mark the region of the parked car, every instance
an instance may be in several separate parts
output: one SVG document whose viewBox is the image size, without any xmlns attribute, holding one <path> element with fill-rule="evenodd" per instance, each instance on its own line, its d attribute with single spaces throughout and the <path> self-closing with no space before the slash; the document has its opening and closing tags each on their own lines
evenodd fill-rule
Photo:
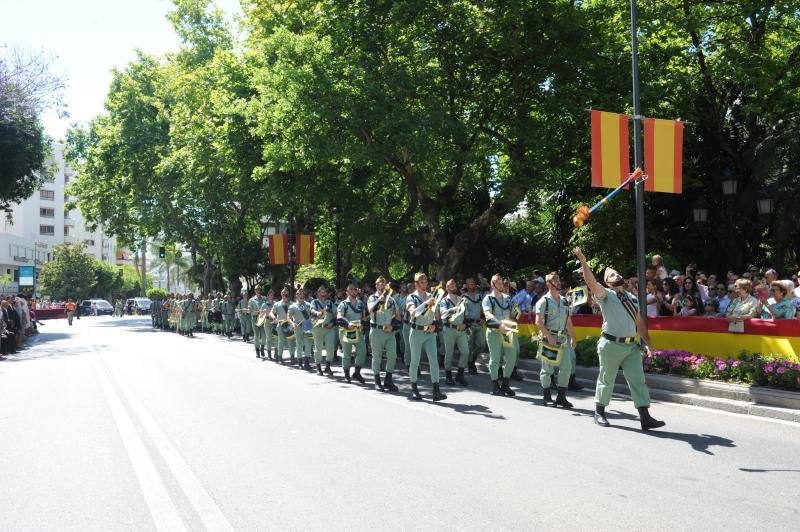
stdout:
<svg viewBox="0 0 800 532">
<path fill-rule="evenodd" d="M 93 314 L 92 307 L 93 303 L 95 306 L 97 315 L 113 315 L 113 307 L 106 299 L 89 299 L 81 301 L 81 316 L 89 316 Z"/>
<path fill-rule="evenodd" d="M 131 308 L 133 313 L 141 315 L 149 314 L 152 302 L 149 298 L 138 297 L 136 298 L 132 298 L 127 300 L 125 304 L 125 309 Z"/>
</svg>

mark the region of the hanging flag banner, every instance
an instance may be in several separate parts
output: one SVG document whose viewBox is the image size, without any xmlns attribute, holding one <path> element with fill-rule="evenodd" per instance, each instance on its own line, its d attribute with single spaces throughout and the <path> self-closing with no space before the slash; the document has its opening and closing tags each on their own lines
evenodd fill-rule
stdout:
<svg viewBox="0 0 800 532">
<path fill-rule="evenodd" d="M 630 143 L 629 138 L 628 115 L 591 110 L 592 146 L 592 187 L 616 188 L 627 179 L 630 173 Z"/>
<path fill-rule="evenodd" d="M 314 264 L 314 234 L 300 234 L 296 236 L 296 260 L 297 264 Z"/>
<path fill-rule="evenodd" d="M 655 192 L 682 193 L 682 162 L 683 132 L 684 122 L 677 120 L 669 120 L 644 118 L 645 169 L 648 178 L 645 182 L 645 190 Z"/>
<path fill-rule="evenodd" d="M 270 265 L 289 264 L 288 235 L 282 234 L 268 235 L 269 251 L 269 261 Z"/>
</svg>

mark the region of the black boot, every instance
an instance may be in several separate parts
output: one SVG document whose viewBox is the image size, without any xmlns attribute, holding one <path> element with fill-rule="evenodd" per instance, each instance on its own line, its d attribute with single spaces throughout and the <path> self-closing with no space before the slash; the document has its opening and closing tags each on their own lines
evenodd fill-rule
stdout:
<svg viewBox="0 0 800 532">
<path fill-rule="evenodd" d="M 502 395 L 502 392 L 500 387 L 499 380 L 494 380 L 492 381 L 493 385 L 492 395 Z"/>
<path fill-rule="evenodd" d="M 505 378 L 502 383 L 501 390 L 503 394 L 509 397 L 513 397 L 516 395 L 514 391 L 510 388 L 509 383 L 509 378 Z"/>
<path fill-rule="evenodd" d="M 350 369 L 351 368 L 348 367 L 344 368 L 344 374 L 346 381 L 346 382 L 351 383 Z"/>
<path fill-rule="evenodd" d="M 296 361 L 296 359 L 294 355 L 292 355 L 294 354 L 290 355 L 289 365 L 294 365 Z"/>
<path fill-rule="evenodd" d="M 569 380 L 567 389 L 571 391 L 579 391 L 583 389 L 584 387 L 578 383 L 577 383 L 575 374 L 572 374 Z"/>
<path fill-rule="evenodd" d="M 442 393 L 440 390 L 440 386 L 438 383 L 434 383 L 433 386 L 433 401 L 435 402 L 443 400 L 446 400 L 447 398 L 446 394 Z"/>
<path fill-rule="evenodd" d="M 548 386 L 547 388 L 543 388 L 543 397 L 542 402 L 543 406 L 551 406 L 549 405 L 555 406 L 555 402 L 553 402 L 550 389 Z"/>
<path fill-rule="evenodd" d="M 304 369 L 308 370 L 310 371 L 311 369 L 309 357 L 304 357 L 304 361 L 303 365 Z"/>
<path fill-rule="evenodd" d="M 516 366 L 512 371 L 510 378 L 514 380 L 522 382 L 524 379 L 522 375 L 518 370 Z"/>
<path fill-rule="evenodd" d="M 446 370 L 445 374 L 446 378 L 446 384 L 450 385 L 454 385 L 455 381 L 453 380 L 452 371 L 450 370 Z"/>
<path fill-rule="evenodd" d="M 455 382 L 462 386 L 468 386 L 468 384 L 464 376 L 464 368 L 459 368 L 455 379 Z"/>
<path fill-rule="evenodd" d="M 258 346 L 256 346 L 255 349 L 257 358 L 262 358 L 262 354 Z"/>
<path fill-rule="evenodd" d="M 471 375 L 477 375 L 478 373 L 476 363 L 475 361 L 472 361 L 468 363 L 468 373 Z"/>
<path fill-rule="evenodd" d="M 376 373 L 374 377 L 375 387 L 375 391 L 381 391 L 381 392 L 385 391 L 384 385 L 382 384 L 380 374 Z"/>
<path fill-rule="evenodd" d="M 321 364 L 316 364 L 316 367 L 318 375 L 322 376 L 324 375 L 322 369 Z"/>
<path fill-rule="evenodd" d="M 568 401 L 566 397 L 566 388 L 562 387 L 558 387 L 558 394 L 555 403 L 555 405 L 565 408 L 569 409 L 573 407 L 573 404 Z"/>
<path fill-rule="evenodd" d="M 390 392 L 398 392 L 398 387 L 393 383 L 392 378 L 392 373 L 387 372 L 385 377 L 384 380 L 384 389 Z"/>
<path fill-rule="evenodd" d="M 266 358 L 265 357 L 265 348 L 266 347 L 262 346 L 260 348 L 260 354 L 262 359 Z M 271 359 L 271 356 L 270 357 Z"/>
<path fill-rule="evenodd" d="M 649 413 L 649 407 L 640 407 L 636 410 L 638 410 L 640 417 L 641 429 L 644 431 L 657 428 L 663 427 L 666 423 L 662 421 L 657 420 L 651 417 Z"/>
<path fill-rule="evenodd" d="M 605 407 L 596 403 L 596 410 L 594 415 L 594 419 L 595 423 L 603 427 L 608 427 L 611 425 L 606 418 Z"/>
<path fill-rule="evenodd" d="M 324 371 L 327 375 L 331 376 L 333 375 L 333 371 L 332 371 L 330 362 L 326 362 L 325 370 Z"/>
<path fill-rule="evenodd" d="M 361 373 L 361 367 L 357 366 L 356 365 L 355 370 L 355 371 L 352 378 L 358 381 L 362 384 L 366 383 Z"/>
<path fill-rule="evenodd" d="M 412 383 L 411 386 L 412 390 L 409 396 L 409 400 L 419 401 L 423 399 L 419 392 L 417 383 Z"/>
</svg>

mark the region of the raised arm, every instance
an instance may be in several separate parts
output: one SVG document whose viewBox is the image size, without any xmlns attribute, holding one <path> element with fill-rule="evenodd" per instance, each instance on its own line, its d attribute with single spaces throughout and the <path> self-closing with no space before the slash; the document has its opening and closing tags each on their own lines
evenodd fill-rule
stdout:
<svg viewBox="0 0 800 532">
<path fill-rule="evenodd" d="M 574 253 L 580 262 L 584 279 L 586 282 L 589 289 L 596 299 L 601 299 L 606 296 L 606 292 L 604 288 L 595 278 L 593 273 L 587 263 L 586 258 L 579 247 L 574 247 Z"/>
</svg>

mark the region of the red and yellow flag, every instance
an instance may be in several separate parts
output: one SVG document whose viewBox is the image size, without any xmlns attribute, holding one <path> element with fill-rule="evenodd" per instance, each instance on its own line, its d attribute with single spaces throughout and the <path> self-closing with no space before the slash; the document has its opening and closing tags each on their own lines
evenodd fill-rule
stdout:
<svg viewBox="0 0 800 532">
<path fill-rule="evenodd" d="M 310 264 L 314 263 L 314 234 L 300 234 L 296 236 L 296 260 L 297 264 Z"/>
<path fill-rule="evenodd" d="M 657 192 L 682 193 L 682 159 L 683 127 L 684 123 L 678 120 L 669 120 L 645 118 L 644 122 L 645 164 L 645 173 L 649 176 L 645 183 L 645 190 Z"/>
<path fill-rule="evenodd" d="M 282 234 L 268 235 L 269 249 L 269 262 L 271 265 L 288 264 L 289 260 L 288 239 L 288 235 Z"/>
<path fill-rule="evenodd" d="M 630 175 L 630 157 L 628 117 L 620 114 L 591 110 L 592 141 L 592 187 L 616 188 Z"/>
</svg>

